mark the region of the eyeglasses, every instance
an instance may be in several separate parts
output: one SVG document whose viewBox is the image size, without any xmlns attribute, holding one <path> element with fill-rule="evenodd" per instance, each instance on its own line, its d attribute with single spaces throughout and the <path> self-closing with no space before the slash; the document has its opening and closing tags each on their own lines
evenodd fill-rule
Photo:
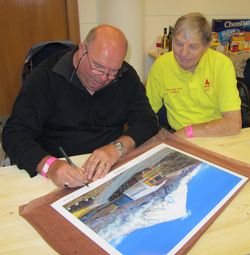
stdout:
<svg viewBox="0 0 250 255">
<path fill-rule="evenodd" d="M 92 63 L 89 57 L 87 46 L 85 44 L 86 50 L 86 54 L 89 65 L 92 73 L 97 74 L 95 75 L 103 76 L 105 75 L 111 80 L 115 79 L 118 76 L 120 69 L 115 71 L 110 70 L 110 71 L 103 70 L 106 69 L 102 67 L 98 67 L 93 63 Z"/>
</svg>

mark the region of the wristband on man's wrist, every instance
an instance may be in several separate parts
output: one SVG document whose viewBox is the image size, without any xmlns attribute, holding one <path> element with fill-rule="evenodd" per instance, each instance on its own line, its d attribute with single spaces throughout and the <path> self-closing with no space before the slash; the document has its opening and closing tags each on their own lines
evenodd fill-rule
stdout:
<svg viewBox="0 0 250 255">
<path fill-rule="evenodd" d="M 55 157 L 52 156 L 48 157 L 41 171 L 41 175 L 45 177 L 47 177 L 47 173 L 49 169 L 49 168 L 54 161 L 59 160 Z"/>
<path fill-rule="evenodd" d="M 186 125 L 185 131 L 186 129 L 186 135 L 188 138 L 192 138 L 193 136 L 193 130 L 191 125 L 187 126 Z"/>
</svg>

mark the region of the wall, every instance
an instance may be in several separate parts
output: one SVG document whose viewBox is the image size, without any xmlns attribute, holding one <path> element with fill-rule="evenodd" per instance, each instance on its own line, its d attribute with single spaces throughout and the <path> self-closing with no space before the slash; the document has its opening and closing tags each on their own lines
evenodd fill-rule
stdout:
<svg viewBox="0 0 250 255">
<path fill-rule="evenodd" d="M 143 0 L 106 0 L 98 0 L 97 8 L 98 18 L 99 23 L 107 24 L 111 24 L 117 27 L 122 30 L 126 37 L 128 41 L 128 49 L 127 54 L 125 60 L 133 65 L 136 69 L 139 76 L 142 77 L 144 76 L 144 27 L 144 12 L 145 8 L 144 5 L 145 1 Z"/>
<path fill-rule="evenodd" d="M 237 7 L 235 2 L 233 3 L 227 0 L 209 0 L 209 5 L 207 0 L 168 0 L 145 0 L 144 25 L 144 45 L 141 46 L 144 48 L 144 74 L 141 80 L 145 80 L 153 60 L 147 53 L 154 48 L 155 40 L 157 36 L 163 34 L 163 27 L 167 27 L 174 24 L 178 17 L 186 13 L 195 11 L 202 12 L 210 22 L 214 18 L 250 18 L 250 0 L 237 0 Z M 79 6 L 80 27 L 82 40 L 85 37 L 90 28 L 97 24 L 98 17 L 97 16 L 97 6 L 98 0 L 78 0 Z M 137 70 L 137 67 L 131 62 L 131 63 Z"/>
<path fill-rule="evenodd" d="M 97 0 L 78 0 L 79 17 L 80 27 L 81 40 L 83 40 L 91 28 L 97 25 L 97 12 L 96 1 L 99 1 Z"/>
<path fill-rule="evenodd" d="M 83 40 L 91 27 L 96 25 L 96 23 L 103 24 L 110 24 L 119 28 L 123 31 L 128 40 L 128 49 L 126 57 L 126 61 L 133 65 L 136 69 L 139 76 L 143 81 L 144 73 L 144 16 L 145 6 L 144 8 L 145 0 L 125 0 L 102 0 L 94 1 L 78 0 L 79 4 L 81 35 Z"/>
</svg>

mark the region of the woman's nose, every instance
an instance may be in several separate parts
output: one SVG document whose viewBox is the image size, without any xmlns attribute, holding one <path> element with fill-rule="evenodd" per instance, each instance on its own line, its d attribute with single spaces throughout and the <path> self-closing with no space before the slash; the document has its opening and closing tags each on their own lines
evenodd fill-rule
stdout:
<svg viewBox="0 0 250 255">
<path fill-rule="evenodd" d="M 189 54 L 189 50 L 187 46 L 185 46 L 183 47 L 181 52 L 182 56 L 187 56 Z"/>
</svg>

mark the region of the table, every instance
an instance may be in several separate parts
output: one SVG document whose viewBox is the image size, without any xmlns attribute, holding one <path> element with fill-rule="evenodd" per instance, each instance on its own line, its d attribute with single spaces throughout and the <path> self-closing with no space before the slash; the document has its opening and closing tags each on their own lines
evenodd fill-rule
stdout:
<svg viewBox="0 0 250 255">
<path fill-rule="evenodd" d="M 250 255 L 250 182 L 248 182 L 230 204 L 207 230 L 193 247 L 188 254 L 191 255 L 225 255 Z M 250 164 L 250 128 L 243 129 L 239 135 L 234 136 L 211 138 L 194 138 L 188 140 L 195 144 L 231 158 L 239 160 Z"/>
<path fill-rule="evenodd" d="M 19 206 L 25 204 L 34 199 L 42 196 L 57 189 L 53 183 L 40 175 L 30 179 L 29 176 L 24 170 L 19 170 L 16 166 L 0 167 L 0 255 L 30 255 L 34 254 L 39 255 L 53 255 L 57 254 L 40 236 L 33 227 L 20 216 L 18 210 Z M 79 165 L 87 159 L 88 155 L 85 155 L 73 157 L 74 162 Z"/>
<path fill-rule="evenodd" d="M 48 193 L 56 189 L 56 187 L 50 181 L 39 175 L 31 179 L 25 171 L 18 170 L 16 166 L 0 167 L 0 255 L 23 255 L 35 253 L 37 255 L 52 255 L 57 254 L 39 235 L 31 225 L 18 215 L 18 207 L 32 200 Z M 250 183 L 248 182 L 230 204 L 202 236 L 189 252 L 188 255 L 219 255 L 223 254 L 232 255 L 245 255 L 250 254 Z M 240 134 L 235 136 L 212 138 L 195 138 L 189 139 L 192 143 L 244 162 L 250 163 L 250 155 L 249 151 L 250 145 L 250 128 L 242 130 Z M 86 160 L 88 155 L 75 156 L 73 159 L 79 165 Z"/>
</svg>

